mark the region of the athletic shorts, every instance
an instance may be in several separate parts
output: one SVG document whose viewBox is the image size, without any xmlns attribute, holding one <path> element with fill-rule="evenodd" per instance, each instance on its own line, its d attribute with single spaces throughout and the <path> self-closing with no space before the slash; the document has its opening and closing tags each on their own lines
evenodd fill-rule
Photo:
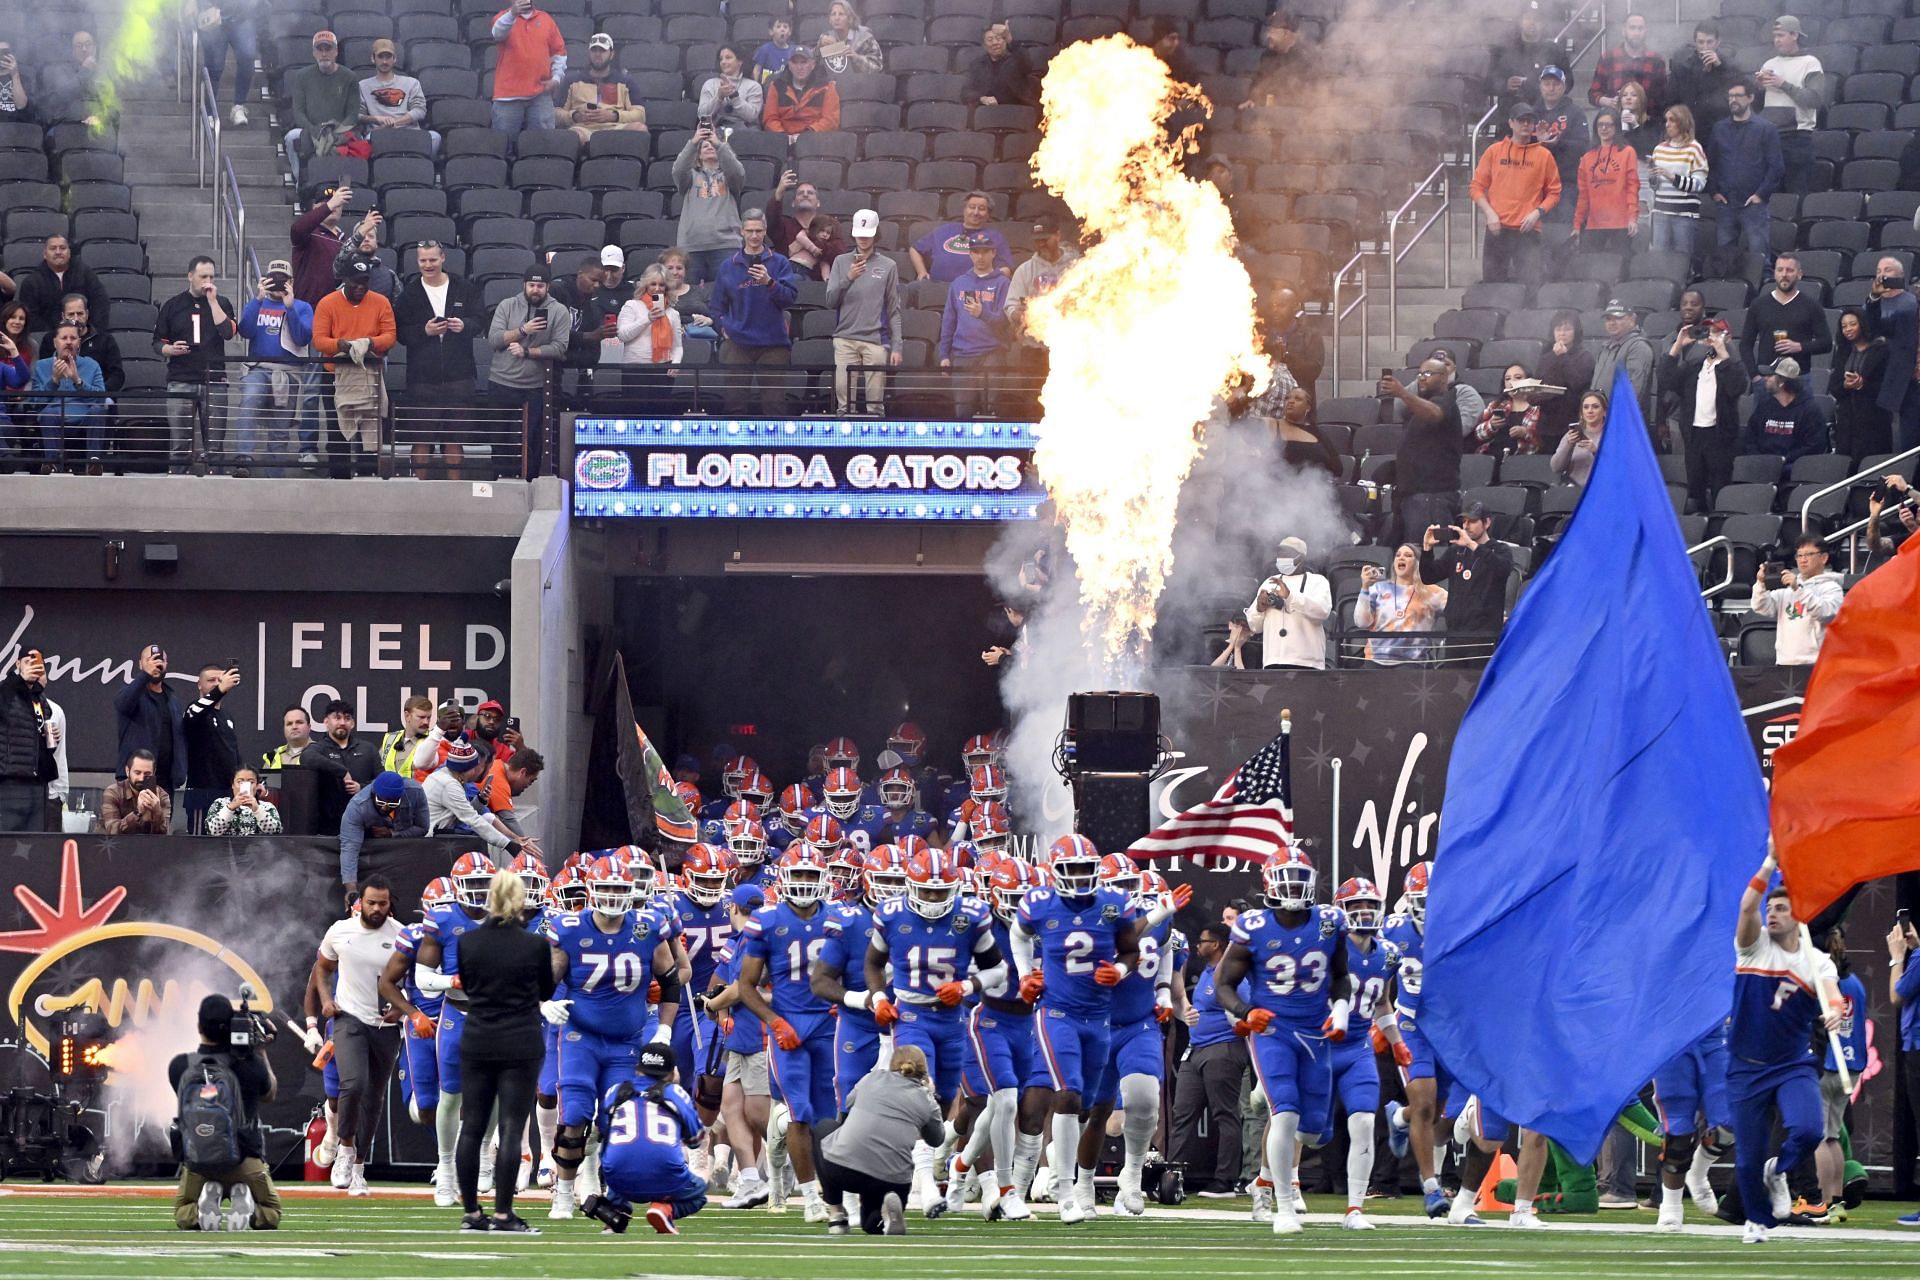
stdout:
<svg viewBox="0 0 1920 1280">
<path fill-rule="evenodd" d="M 769 1030 L 766 1051 L 771 1082 L 779 1089 L 794 1123 L 811 1124 L 829 1119 L 836 1115 L 834 1050 L 836 1046 L 834 1019 L 823 1017 L 807 1020 L 811 1025 L 792 1024 L 801 1038 L 800 1047 L 790 1050 L 781 1048 Z"/>
<path fill-rule="evenodd" d="M 1845 1114 L 1849 1099 L 1838 1072 L 1822 1070 L 1820 1074 L 1820 1088 L 1823 1122 L 1823 1139 L 1831 1141 L 1838 1141 L 1845 1123 Z"/>
<path fill-rule="evenodd" d="M 466 1013 L 464 1007 L 449 999 L 443 1003 L 436 1039 L 440 1091 L 444 1094 L 458 1094 L 462 1092 L 460 1045 Z"/>
<path fill-rule="evenodd" d="M 1298 1115 L 1300 1134 L 1319 1134 L 1326 1128 L 1332 1088 L 1332 1059 L 1330 1042 L 1317 1030 L 1276 1021 L 1264 1032 L 1248 1037 L 1256 1079 L 1272 1115 L 1291 1111 Z"/>
<path fill-rule="evenodd" d="M 1035 1014 L 1036 1063 L 1038 1078 L 1028 1084 L 1081 1095 L 1084 1102 L 1089 1086 L 1097 1083 L 1110 1051 L 1111 1029 L 1105 1016 L 1081 1015 L 1042 1006 Z"/>
<path fill-rule="evenodd" d="M 411 1025 L 402 1027 L 402 1052 L 398 1067 L 403 1087 L 403 1095 L 415 1110 L 421 1112 L 432 1110 L 438 1106 L 440 1089 L 439 1081 L 437 1035 L 421 1038 L 413 1033 Z"/>
<path fill-rule="evenodd" d="M 1165 1057 L 1164 1040 L 1159 1023 L 1151 1016 L 1137 1022 L 1112 1027 L 1108 1057 L 1087 1101 L 1090 1105 L 1111 1104 L 1118 1102 L 1120 1080 L 1129 1075 L 1144 1075 L 1163 1082 L 1165 1075 Z"/>
<path fill-rule="evenodd" d="M 613 1039 L 568 1024 L 561 1026 L 558 1042 L 558 1082 L 561 1124 L 575 1127 L 587 1125 L 594 1120 L 600 1099 L 620 1083 L 636 1079 L 639 1052 L 645 1041 L 636 1039 Z"/>
<path fill-rule="evenodd" d="M 745 1053 L 729 1050 L 725 1054 L 724 1083 L 738 1083 L 747 1096 L 768 1096 L 770 1091 L 766 1052 Z"/>
</svg>

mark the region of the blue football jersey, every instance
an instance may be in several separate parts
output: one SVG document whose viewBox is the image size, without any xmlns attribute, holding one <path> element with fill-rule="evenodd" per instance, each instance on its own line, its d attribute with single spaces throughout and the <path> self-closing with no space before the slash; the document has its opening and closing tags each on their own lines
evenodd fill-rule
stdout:
<svg viewBox="0 0 1920 1280">
<path fill-rule="evenodd" d="M 1300 924 L 1289 926 L 1281 923 L 1278 911 L 1262 908 L 1241 914 L 1233 926 L 1232 941 L 1250 950 L 1255 979 L 1252 1000 L 1253 1006 L 1270 1010 L 1277 1019 L 1297 1026 L 1318 1029 L 1329 1013 L 1329 979 L 1337 949 L 1346 945 L 1345 915 L 1337 908 L 1322 904 L 1309 910 Z"/>
<path fill-rule="evenodd" d="M 821 909 L 828 917 L 825 927 L 826 943 L 820 952 L 820 960 L 841 977 L 843 986 L 850 992 L 868 991 L 864 967 L 874 915 L 866 906 L 856 903 L 825 904 Z M 843 1017 L 852 1011 L 842 1010 Z"/>
<path fill-rule="evenodd" d="M 891 986 L 896 996 L 912 1004 L 936 1004 L 935 994 L 940 986 L 967 978 L 972 972 L 974 957 L 994 946 L 990 911 L 977 899 L 958 897 L 952 910 L 944 918 L 928 920 L 915 912 L 904 896 L 885 901 L 874 915 L 873 944 L 888 954 L 891 967 Z"/>
<path fill-rule="evenodd" d="M 623 912 L 614 931 L 602 931 L 594 912 L 557 915 L 548 924 L 547 939 L 568 958 L 567 983 L 572 1001 L 570 1025 L 613 1040 L 631 1040 L 643 1034 L 649 1021 L 648 987 L 653 978 L 653 955 L 662 938 L 658 920 L 647 912 Z"/>
<path fill-rule="evenodd" d="M 706 908 L 694 902 L 682 891 L 673 898 L 673 912 L 677 921 L 677 934 L 681 939 L 691 970 L 689 990 L 703 993 L 707 990 L 717 965 L 719 948 L 732 934 L 732 925 L 725 901 Z"/>
<path fill-rule="evenodd" d="M 905 837 L 912 836 L 929 839 L 936 828 L 936 821 L 932 814 L 922 809 L 889 811 L 887 826 L 883 836 L 882 843 L 896 843 Z"/>
<path fill-rule="evenodd" d="M 1377 938 L 1371 948 L 1363 950 L 1350 933 L 1347 954 L 1348 971 L 1354 982 L 1354 994 L 1347 1026 L 1349 1038 L 1357 1034 L 1367 1034 L 1378 1011 L 1388 982 L 1395 972 L 1398 962 L 1398 950 L 1393 943 Z"/>
<path fill-rule="evenodd" d="M 1837 982 L 1836 970 L 1828 955 L 1803 947 L 1789 953 L 1763 933 L 1751 947 L 1736 947 L 1736 978 L 1728 1051 L 1734 1059 L 1763 1066 L 1813 1061 L 1812 1032 L 1822 1010 L 1819 992 L 1822 978 Z"/>
<path fill-rule="evenodd" d="M 1417 1020 L 1423 981 L 1423 961 L 1424 933 L 1408 915 L 1394 914 L 1387 918 L 1378 934 L 1382 942 L 1391 944 L 1395 950 L 1394 966 L 1392 971 L 1395 987 L 1394 1008 L 1399 1015 Z"/>
<path fill-rule="evenodd" d="M 830 914 L 825 903 L 815 908 L 810 916 L 800 916 L 791 905 L 784 902 L 758 910 L 747 920 L 742 939 L 745 955 L 762 959 L 771 992 L 770 1005 L 775 1014 L 786 1019 L 826 1015 L 834 1007 L 811 992 L 809 970 L 827 943 L 826 927 Z"/>
<path fill-rule="evenodd" d="M 722 795 L 703 804 L 697 816 L 698 820 L 704 823 L 719 823 L 724 817 L 727 809 L 735 802 L 732 798 Z"/>
<path fill-rule="evenodd" d="M 423 940 L 430 939 L 439 943 L 443 955 L 439 968 L 442 974 L 450 977 L 458 974 L 458 941 L 463 934 L 479 927 L 484 923 L 485 917 L 476 919 L 457 903 L 450 903 L 437 908 L 421 921 Z M 464 995 L 450 997 L 458 1003 L 464 1003 Z"/>
<path fill-rule="evenodd" d="M 1129 931 L 1137 913 L 1127 892 L 1101 886 L 1092 897 L 1076 900 L 1076 907 L 1051 887 L 1035 887 L 1026 894 L 1017 917 L 1022 928 L 1034 938 L 1044 980 L 1043 1005 L 1076 1015 L 1105 1016 L 1110 1012 L 1113 989 L 1098 985 L 1093 976 L 1097 964 L 1118 959 L 1118 939 Z"/>
<path fill-rule="evenodd" d="M 1163 972 L 1170 972 L 1176 960 L 1176 949 L 1173 943 L 1173 925 L 1170 918 L 1153 929 L 1143 930 L 1138 939 L 1139 957 L 1137 968 L 1113 988 L 1112 1021 L 1115 1026 L 1137 1023 L 1152 1016 L 1156 1005 L 1155 988 Z"/>
<path fill-rule="evenodd" d="M 407 924 L 395 942 L 395 951 L 408 959 L 409 963 L 402 984 L 402 991 L 409 1003 L 422 1013 L 437 1019 L 445 998 L 439 992 L 431 995 L 422 992 L 416 987 L 413 976 L 413 966 L 417 960 L 419 944 L 426 935 L 425 921 Z"/>
<path fill-rule="evenodd" d="M 887 811 L 877 804 L 863 804 L 850 819 L 839 819 L 846 843 L 864 854 L 872 848 L 885 842 L 888 825 Z"/>
<path fill-rule="evenodd" d="M 641 1188 L 667 1198 L 694 1182 L 687 1164 L 686 1145 L 695 1142 L 703 1130 L 690 1096 L 676 1083 L 664 1083 L 658 1101 L 647 1096 L 645 1080 L 634 1080 L 632 1095 L 621 1100 L 622 1085 L 608 1089 L 602 1101 L 598 1121 L 602 1135 L 601 1170 L 607 1185 Z"/>
</svg>

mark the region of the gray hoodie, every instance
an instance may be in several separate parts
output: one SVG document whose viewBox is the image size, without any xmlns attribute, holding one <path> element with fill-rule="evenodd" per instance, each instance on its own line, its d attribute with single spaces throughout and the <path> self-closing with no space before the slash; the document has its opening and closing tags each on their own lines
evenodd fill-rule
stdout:
<svg viewBox="0 0 1920 1280">
<path fill-rule="evenodd" d="M 500 301 L 491 320 L 489 338 L 493 351 L 489 372 L 489 381 L 508 387 L 530 389 L 542 386 L 549 366 L 565 359 L 571 335 L 572 313 L 567 306 L 549 297 L 543 309 L 549 328 L 536 345 L 527 345 L 528 357 L 515 356 L 508 349 L 507 331 L 520 329 L 532 315 L 524 290 Z"/>
<path fill-rule="evenodd" d="M 903 319 L 899 296 L 899 270 L 896 262 L 879 251 L 877 245 L 866 263 L 867 269 L 858 280 L 851 280 L 848 274 L 858 258 L 858 249 L 841 254 L 834 260 L 826 285 L 826 303 L 837 310 L 833 337 L 884 345 L 891 352 L 903 351 Z"/>
<path fill-rule="evenodd" d="M 740 211 L 736 199 L 745 186 L 745 169 L 729 146 L 723 141 L 715 139 L 718 168 L 706 169 L 696 162 L 697 140 L 689 140 L 672 165 L 675 182 L 683 197 L 677 240 L 678 247 L 691 251 L 738 248 L 742 244 Z"/>
</svg>

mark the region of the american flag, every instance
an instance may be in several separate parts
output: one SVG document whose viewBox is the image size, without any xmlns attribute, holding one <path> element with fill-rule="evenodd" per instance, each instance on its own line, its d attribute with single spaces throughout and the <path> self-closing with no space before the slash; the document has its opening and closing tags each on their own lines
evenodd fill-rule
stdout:
<svg viewBox="0 0 1920 1280">
<path fill-rule="evenodd" d="M 1284 731 L 1236 770 L 1211 799 L 1180 813 L 1130 846 L 1127 853 L 1137 859 L 1183 856 L 1197 859 L 1238 858 L 1261 864 L 1292 841 L 1292 817 L 1290 805 L 1290 733 Z"/>
</svg>

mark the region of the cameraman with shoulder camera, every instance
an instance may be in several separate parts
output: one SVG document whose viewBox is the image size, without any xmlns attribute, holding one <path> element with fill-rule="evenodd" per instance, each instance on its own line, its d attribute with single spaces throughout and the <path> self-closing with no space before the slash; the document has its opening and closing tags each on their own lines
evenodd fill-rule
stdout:
<svg viewBox="0 0 1920 1280">
<path fill-rule="evenodd" d="M 1828 568 L 1828 554 L 1819 538 L 1807 534 L 1796 542 L 1794 569 L 1784 569 L 1763 562 L 1757 575 L 1751 605 L 1754 614 L 1765 617 L 1777 617 L 1775 647 L 1777 665 L 1811 665 L 1816 661 L 1825 632 L 1843 603 L 1843 577 Z"/>
<path fill-rule="evenodd" d="M 226 996 L 210 993 L 200 1004 L 198 1015 L 199 1046 L 194 1052 L 177 1055 L 168 1066 L 169 1082 L 182 1101 L 176 1128 L 182 1168 L 174 1205 L 174 1218 L 179 1229 L 210 1231 L 270 1230 L 279 1227 L 281 1203 L 264 1159 L 264 1139 L 258 1118 L 259 1103 L 274 1098 L 277 1084 L 270 1066 L 255 1044 L 271 1040 L 271 1025 L 255 1014 L 241 1019 Z M 230 1210 L 222 1212 L 221 1202 L 230 1196 Z"/>
</svg>

